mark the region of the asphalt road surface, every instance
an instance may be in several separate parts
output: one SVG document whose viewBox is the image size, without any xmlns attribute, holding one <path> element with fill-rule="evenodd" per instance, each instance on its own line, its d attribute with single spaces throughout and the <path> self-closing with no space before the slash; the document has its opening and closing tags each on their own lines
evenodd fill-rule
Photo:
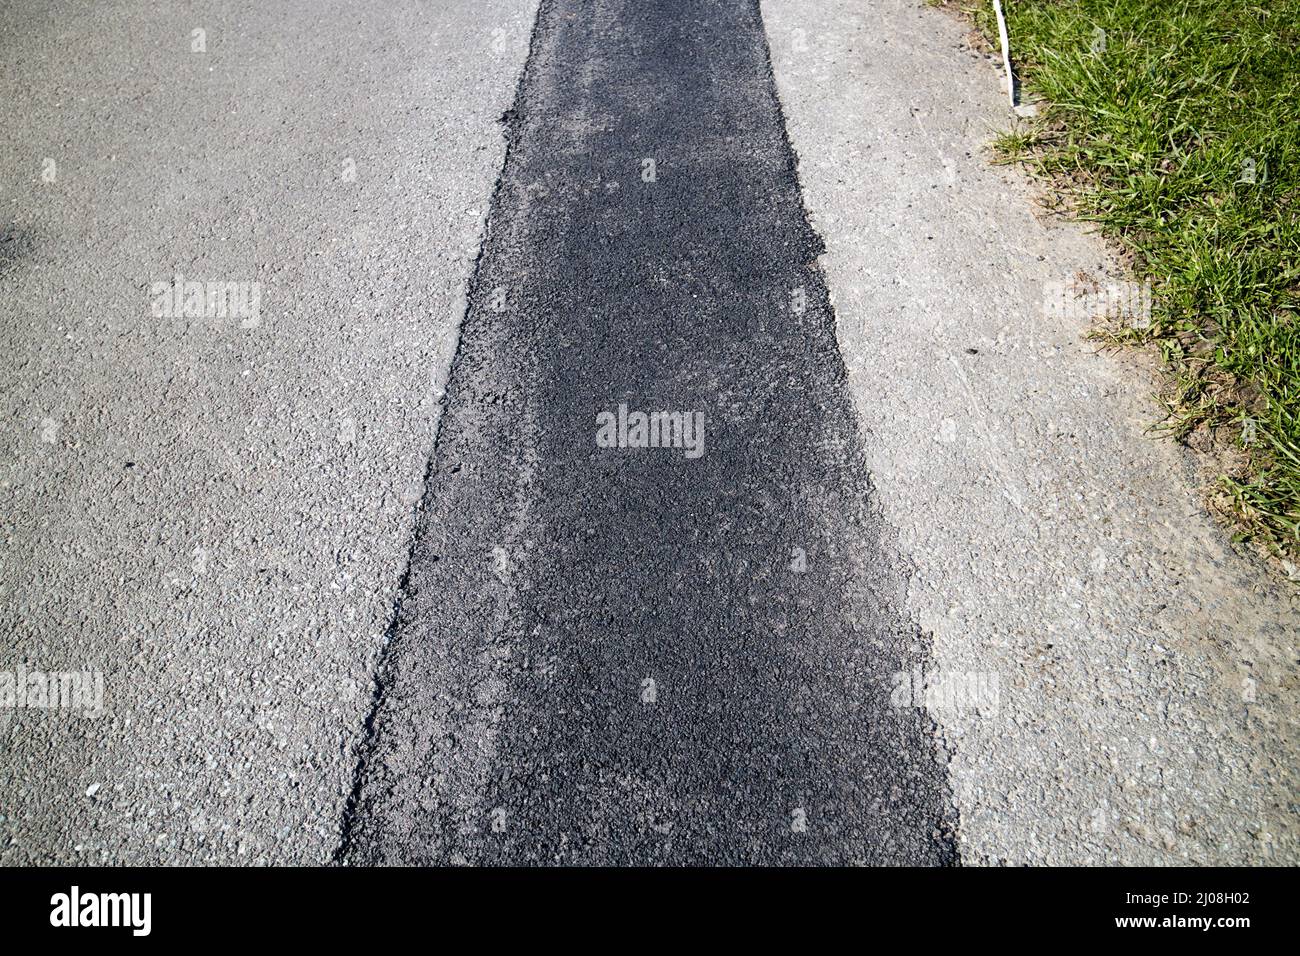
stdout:
<svg viewBox="0 0 1300 956">
<path fill-rule="evenodd" d="M 1045 293 L 1082 274 L 1119 283 L 1128 275 L 1080 225 L 1035 210 L 1040 184 L 987 156 L 992 132 L 1011 123 L 997 57 L 971 47 L 967 22 L 920 0 L 306 0 L 194 2 L 26 0 L 0 5 L 0 501 L 0 865 L 519 863 L 1279 864 L 1300 861 L 1295 708 L 1300 592 L 1266 575 L 1207 512 L 1197 461 L 1175 443 L 1152 441 L 1151 371 L 1094 348 L 1081 318 L 1045 308 Z M 8 699 L 15 675 L 90 674 L 94 699 L 74 707 Z M 173 307 L 177 277 L 246 307 Z"/>
<path fill-rule="evenodd" d="M 890 703 L 896 675 L 924 662 L 924 645 L 891 603 L 892 564 L 866 478 L 823 278 L 814 263 L 821 247 L 805 216 L 755 2 L 544 2 L 509 125 L 510 148 L 490 215 L 394 632 L 382 663 L 371 739 L 345 821 L 341 859 L 350 863 L 952 863 L 955 856 L 943 759 L 921 710 Z M 635 412 L 682 414 L 680 431 L 637 448 Z"/>
</svg>

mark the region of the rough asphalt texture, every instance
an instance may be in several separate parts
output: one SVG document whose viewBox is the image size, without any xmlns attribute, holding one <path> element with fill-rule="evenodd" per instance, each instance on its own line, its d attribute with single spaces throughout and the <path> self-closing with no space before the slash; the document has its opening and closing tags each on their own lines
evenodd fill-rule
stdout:
<svg viewBox="0 0 1300 956">
<path fill-rule="evenodd" d="M 875 511 L 817 257 L 821 244 L 807 224 L 772 82 L 758 5 L 742 0 L 702 5 L 671 0 L 544 1 L 510 127 L 511 144 L 459 345 L 399 619 L 379 680 L 379 703 L 340 857 L 348 863 L 953 863 L 954 843 L 942 755 L 923 710 L 890 704 L 894 675 L 924 661 L 925 647 L 895 607 L 901 581 Z M 706 453 L 691 460 L 680 450 L 598 448 L 595 417 L 618 407 L 703 413 Z"/>
<path fill-rule="evenodd" d="M 1088 319 L 1044 310 L 1044 289 L 1084 272 L 1104 282 L 1122 278 L 1098 238 L 1035 209 L 1035 190 L 1016 170 L 988 162 L 991 133 L 1011 124 L 996 58 L 974 53 L 961 20 L 908 0 L 762 0 L 775 74 L 811 220 L 828 247 L 822 258 L 874 486 L 909 567 L 906 608 L 933 640 L 934 663 L 942 672 L 998 675 L 998 708 L 940 707 L 932 710 L 954 755 L 948 770 L 959 810 L 961 859 L 967 864 L 1300 864 L 1300 729 L 1296 722 L 1300 623 L 1295 589 L 1273 582 L 1234 547 L 1202 504 L 1207 478 L 1181 448 L 1146 432 L 1160 417 L 1152 373 L 1083 340 Z"/>
<path fill-rule="evenodd" d="M 0 4 L 0 563 L 0 666 L 105 671 L 105 715 L 97 720 L 57 712 L 0 709 L 0 863 L 325 863 L 334 851 L 380 646 L 405 560 L 472 267 L 506 146 L 498 119 L 513 97 L 536 7 L 531 0 L 287 0 L 265 3 L 30 2 Z M 239 318 L 155 318 L 149 285 L 180 272 L 194 280 L 262 282 L 261 325 L 244 329 Z M 204 52 L 194 51 L 194 29 L 204 29 Z M 57 164 L 52 182 L 42 178 L 47 157 Z"/>
<path fill-rule="evenodd" d="M 533 108 L 506 124 L 535 20 L 533 0 L 286 0 L 277 4 L 29 1 L 0 6 L 0 664 L 105 670 L 107 714 L 98 720 L 40 711 L 0 711 L 0 863 L 318 863 L 335 856 L 346 817 L 351 859 L 406 858 L 525 859 L 609 827 L 608 854 L 669 860 L 857 852 L 826 828 L 878 820 L 867 791 L 885 781 L 826 772 L 842 756 L 851 773 L 892 725 L 907 744 L 879 766 L 900 774 L 925 728 L 905 713 L 859 722 L 891 657 L 1001 678 L 998 709 L 930 708 L 944 740 L 963 863 L 1299 863 L 1296 607 L 1235 551 L 1201 506 L 1200 478 L 1176 447 L 1149 439 L 1151 378 L 1080 341 L 1085 324 L 1041 311 L 1044 283 L 1107 268 L 1104 248 L 1079 228 L 1034 215 L 1030 187 L 982 151 L 1007 114 L 995 64 L 969 51 L 961 23 L 912 0 L 763 0 L 763 25 L 831 300 L 862 444 L 849 436 L 820 279 L 808 279 L 809 310 L 795 321 L 786 287 L 809 237 L 755 87 L 757 38 L 740 5 L 723 6 L 739 36 L 721 38 L 690 19 L 664 40 L 727 56 L 653 77 L 665 97 L 684 87 L 715 115 L 739 103 L 715 128 L 629 85 L 602 58 L 661 43 L 642 10 L 550 25 L 535 55 Z M 625 398 L 641 409 L 693 407 L 706 414 L 707 453 L 597 450 L 593 415 Z M 151 316 L 149 284 L 174 275 L 263 283 L 262 323 Z M 457 456 L 425 486 L 441 402 L 508 130 L 534 176 L 507 175 L 483 270 L 441 454 Z M 643 295 L 600 315 L 573 290 L 597 279 L 610 298 L 648 263 L 571 247 L 570 228 L 622 248 L 635 233 L 661 264 L 662 314 Z M 702 746 L 713 729 L 738 739 L 736 787 L 711 755 L 670 814 L 655 770 Z M 765 205 L 724 209 L 734 226 L 695 249 L 664 233 L 685 196 L 715 207 L 747 186 Z M 642 547 L 644 603 L 619 583 L 623 560 L 592 570 L 587 532 Z M 488 275 L 509 276 L 530 228 L 548 229 L 498 316 Z M 425 487 L 424 552 L 459 554 L 456 572 L 405 569 Z M 385 706 L 369 726 L 376 659 L 407 586 L 412 586 L 381 687 Z M 704 265 L 739 262 L 761 247 L 770 258 L 716 294 Z M 937 778 L 929 770 L 897 798 L 920 816 Z M 652 642 L 638 642 L 620 611 L 635 604 Z M 451 501 L 495 502 L 473 526 Z M 612 519 L 619 513 L 661 523 L 672 539 Z M 479 467 L 474 483 L 444 484 L 460 461 Z M 707 474 L 719 479 L 716 503 L 689 492 Z M 614 333 L 649 328 L 649 354 Z M 549 808 L 555 766 L 573 786 Z M 582 471 L 584 498 L 552 498 Z M 691 609 L 702 625 L 688 633 L 667 621 Z M 809 568 L 778 581 L 803 546 Z M 546 205 L 592 218 L 564 226 Z M 647 157 L 658 157 L 654 187 L 639 178 Z M 354 804 L 358 751 L 371 756 Z M 777 754 L 793 755 L 770 780 L 762 770 Z M 842 520 L 869 499 L 863 525 Z"/>
</svg>

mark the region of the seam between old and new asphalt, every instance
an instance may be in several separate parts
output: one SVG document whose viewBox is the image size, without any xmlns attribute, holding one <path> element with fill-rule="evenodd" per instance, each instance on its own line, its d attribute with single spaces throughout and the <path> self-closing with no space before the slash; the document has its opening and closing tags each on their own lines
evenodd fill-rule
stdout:
<svg viewBox="0 0 1300 956">
<path fill-rule="evenodd" d="M 500 119 L 505 140 L 505 148 L 484 222 L 483 232 L 467 285 L 467 291 L 457 328 L 457 341 L 439 406 L 439 414 L 433 443 L 427 458 L 421 488 L 421 496 L 411 514 L 404 566 L 395 594 L 388 621 L 373 670 L 373 688 L 360 737 L 355 747 L 356 757 L 350 790 L 340 819 L 339 840 L 332 857 L 333 864 L 342 864 L 350 850 L 358 805 L 368 763 L 375 749 L 375 724 L 386 694 L 385 669 L 401 616 L 403 601 L 408 592 L 414 555 L 422 517 L 430 499 L 451 384 L 456 375 L 462 356 L 464 324 L 479 287 L 480 271 L 495 219 L 494 214 L 500 205 L 504 178 L 511 154 L 518 144 L 523 91 L 529 68 L 536 54 L 539 26 L 542 22 L 544 9 L 552 0 L 538 0 L 530 33 L 529 48 L 515 85 L 511 107 Z"/>
</svg>

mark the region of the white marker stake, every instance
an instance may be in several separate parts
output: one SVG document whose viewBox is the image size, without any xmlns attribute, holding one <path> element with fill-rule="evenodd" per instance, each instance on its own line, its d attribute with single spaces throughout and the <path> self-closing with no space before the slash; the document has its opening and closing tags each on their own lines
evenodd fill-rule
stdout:
<svg viewBox="0 0 1300 956">
<path fill-rule="evenodd" d="M 1006 78 L 1009 103 L 1014 111 L 1016 105 L 1014 89 L 1014 83 L 1009 55 L 1009 41 L 1006 23 L 1000 0 L 993 0 L 998 26 L 1001 49 Z"/>
</svg>

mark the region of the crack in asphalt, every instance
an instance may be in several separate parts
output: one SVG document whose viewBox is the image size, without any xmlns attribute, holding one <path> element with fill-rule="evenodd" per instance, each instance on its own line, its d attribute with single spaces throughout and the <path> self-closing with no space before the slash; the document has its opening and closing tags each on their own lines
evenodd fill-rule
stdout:
<svg viewBox="0 0 1300 956">
<path fill-rule="evenodd" d="M 377 672 L 375 701 L 336 860 L 345 863 L 613 864 L 956 863 L 955 824 L 942 750 L 926 712 L 890 702 L 896 676 L 925 662 L 928 643 L 900 611 L 906 580 L 873 499 L 818 255 L 823 246 L 807 220 L 775 87 L 758 3 L 742 0 L 700 5 L 674 0 L 543 0 L 508 129 L 510 146 L 489 215 L 395 623 Z"/>
</svg>

